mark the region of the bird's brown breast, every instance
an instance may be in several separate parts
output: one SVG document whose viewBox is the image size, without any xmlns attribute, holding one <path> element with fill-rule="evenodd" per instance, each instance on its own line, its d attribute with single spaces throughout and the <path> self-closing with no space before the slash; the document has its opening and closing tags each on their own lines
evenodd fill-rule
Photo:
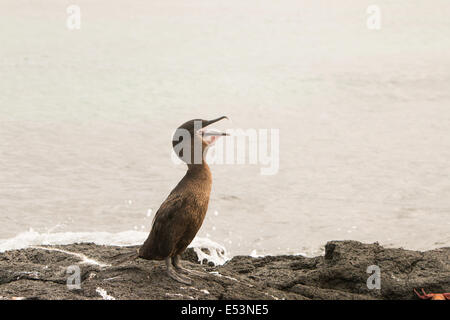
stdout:
<svg viewBox="0 0 450 320">
<path fill-rule="evenodd" d="M 174 189 L 160 207 L 155 216 L 151 232 L 149 236 L 140 250 L 140 256 L 147 259 L 162 259 L 166 257 L 171 257 L 182 253 L 194 238 L 201 226 L 207 212 L 212 182 L 209 169 L 206 164 L 205 166 L 194 168 L 190 168 L 184 177 Z"/>
</svg>

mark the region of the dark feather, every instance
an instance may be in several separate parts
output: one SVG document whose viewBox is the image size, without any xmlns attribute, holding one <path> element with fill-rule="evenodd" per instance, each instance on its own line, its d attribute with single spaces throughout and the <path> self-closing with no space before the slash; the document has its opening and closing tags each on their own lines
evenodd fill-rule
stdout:
<svg viewBox="0 0 450 320">
<path fill-rule="evenodd" d="M 211 188 L 211 177 L 208 166 L 204 165 L 201 170 L 202 172 L 195 172 L 189 171 L 186 175 L 163 203 L 156 213 L 152 223 L 152 228 L 149 236 L 139 251 L 139 257 L 151 260 L 160 260 L 168 257 L 172 257 L 183 252 L 193 239 L 200 228 L 204 219 L 207 210 L 209 199 L 209 195 Z"/>
</svg>

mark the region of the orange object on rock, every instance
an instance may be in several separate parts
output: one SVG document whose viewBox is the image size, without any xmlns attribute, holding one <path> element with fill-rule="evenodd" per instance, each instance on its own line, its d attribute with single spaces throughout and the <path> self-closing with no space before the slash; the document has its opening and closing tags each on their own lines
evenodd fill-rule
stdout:
<svg viewBox="0 0 450 320">
<path fill-rule="evenodd" d="M 424 290 L 423 287 L 421 290 L 423 294 L 422 296 L 420 293 L 419 293 L 414 289 L 413 289 L 417 296 L 421 299 L 441 300 L 450 300 L 450 293 L 431 293 L 427 294 Z"/>
</svg>

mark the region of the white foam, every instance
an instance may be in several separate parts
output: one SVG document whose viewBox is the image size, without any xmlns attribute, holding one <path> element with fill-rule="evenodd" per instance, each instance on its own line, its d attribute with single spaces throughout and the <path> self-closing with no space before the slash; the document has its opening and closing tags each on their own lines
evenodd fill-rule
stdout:
<svg viewBox="0 0 450 320">
<path fill-rule="evenodd" d="M 30 229 L 30 231 L 21 233 L 14 237 L 9 239 L 4 239 L 0 240 L 0 252 L 11 250 L 27 248 L 27 247 L 39 245 L 64 245 L 76 243 L 82 243 L 91 242 L 100 245 L 114 245 L 118 246 L 137 245 L 142 244 L 148 235 L 148 232 L 132 231 L 126 231 L 117 233 L 101 232 L 70 232 L 48 233 L 40 233 Z"/>
<path fill-rule="evenodd" d="M 222 277 L 235 281 L 240 282 L 237 279 L 232 277 L 223 275 L 216 271 L 213 271 L 209 273 L 212 274 L 218 277 Z"/>
<path fill-rule="evenodd" d="M 263 257 L 266 255 L 261 255 L 257 254 L 257 252 L 255 248 L 250 254 L 250 257 L 256 258 Z"/>
<path fill-rule="evenodd" d="M 49 248 L 37 246 L 33 246 L 32 248 L 50 251 L 55 251 L 63 253 L 74 256 L 80 259 L 82 264 L 86 264 L 97 265 L 101 267 L 106 267 L 111 266 L 110 264 L 106 264 L 98 261 L 94 259 L 90 258 L 83 254 L 64 250 L 55 248 Z"/>
<path fill-rule="evenodd" d="M 208 262 L 212 262 L 215 266 L 222 265 L 231 259 L 228 257 L 226 249 L 221 245 L 207 238 L 202 238 L 196 237 L 189 246 L 193 248 L 197 255 L 199 261 L 201 264 L 205 258 Z M 202 249 L 206 249 L 210 252 L 209 254 L 205 253 Z"/>
<path fill-rule="evenodd" d="M 175 294 L 169 293 L 165 293 L 166 296 L 173 297 L 178 297 L 182 298 L 186 297 L 192 300 L 194 300 L 194 297 L 187 295 L 180 294 L 176 293 Z"/>
<path fill-rule="evenodd" d="M 103 289 L 99 287 L 98 288 L 97 286 L 96 291 L 104 300 L 117 300 L 114 297 L 107 294 L 106 290 Z"/>
<path fill-rule="evenodd" d="M 0 252 L 21 249 L 33 246 L 48 245 L 66 245 L 76 243 L 94 243 L 98 245 L 129 246 L 134 245 L 141 245 L 148 236 L 148 232 L 139 231 L 133 230 L 116 233 L 102 232 L 70 232 L 48 233 L 40 233 L 30 229 L 29 231 L 21 233 L 14 237 L 9 239 L 0 239 Z M 225 247 L 209 239 L 205 238 L 196 237 L 188 247 L 193 247 L 201 262 L 205 259 L 215 265 L 221 265 L 230 259 L 227 255 Z M 200 249 L 207 249 L 210 253 L 209 255 Z"/>
</svg>

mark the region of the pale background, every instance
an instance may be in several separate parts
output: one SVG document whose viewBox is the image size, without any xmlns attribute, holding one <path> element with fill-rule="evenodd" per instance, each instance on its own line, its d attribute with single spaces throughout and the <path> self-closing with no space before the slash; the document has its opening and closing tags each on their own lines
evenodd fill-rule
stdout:
<svg viewBox="0 0 450 320">
<path fill-rule="evenodd" d="M 54 233 L 63 237 L 77 231 L 77 239 L 91 240 L 107 233 L 110 240 L 121 236 L 123 243 L 137 243 L 146 238 L 153 214 L 184 173 L 185 168 L 171 163 L 171 134 L 178 125 L 189 119 L 229 116 L 233 121 L 221 124 L 222 128 L 280 128 L 280 172 L 274 176 L 260 176 L 258 166 L 213 166 L 214 186 L 208 215 L 199 234 L 225 245 L 231 254 L 268 253 L 317 253 L 328 240 L 352 239 L 414 249 L 427 249 L 450 245 L 450 4 L 448 0 L 349 1 L 249 0 L 119 1 L 115 0 L 43 1 L 4 0 L 0 1 L 0 235 L 0 244 L 33 241 Z M 382 11 L 382 27 L 380 31 L 367 30 L 367 6 L 377 4 Z M 68 31 L 66 7 L 79 4 L 82 14 L 81 31 Z"/>
</svg>

